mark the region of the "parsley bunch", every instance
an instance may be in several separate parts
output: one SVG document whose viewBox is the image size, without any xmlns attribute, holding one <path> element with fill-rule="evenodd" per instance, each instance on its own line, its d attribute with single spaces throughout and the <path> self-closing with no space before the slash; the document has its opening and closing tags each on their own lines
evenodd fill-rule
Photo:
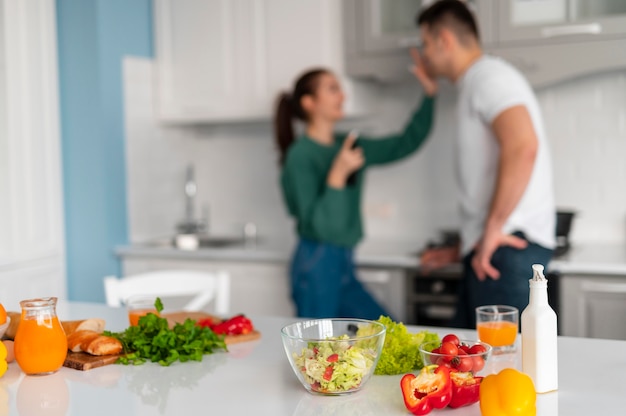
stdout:
<svg viewBox="0 0 626 416">
<path fill-rule="evenodd" d="M 187 319 L 183 324 L 177 323 L 171 330 L 167 320 L 152 313 L 148 313 L 147 315 L 140 317 L 138 325 L 128 327 L 125 331 L 118 333 L 105 332 L 106 335 L 119 339 L 124 348 L 124 355 L 119 358 L 118 362 L 126 365 L 130 364 L 137 365 L 142 364 L 147 360 L 158 363 L 163 366 L 167 366 L 176 361 L 186 362 L 190 360 L 197 361 L 202 361 L 203 355 L 212 353 L 216 350 L 228 351 L 223 337 L 217 335 L 209 328 L 197 326 L 195 320 Z M 159 313 L 164 309 L 161 300 L 157 298 L 155 307 Z"/>
</svg>

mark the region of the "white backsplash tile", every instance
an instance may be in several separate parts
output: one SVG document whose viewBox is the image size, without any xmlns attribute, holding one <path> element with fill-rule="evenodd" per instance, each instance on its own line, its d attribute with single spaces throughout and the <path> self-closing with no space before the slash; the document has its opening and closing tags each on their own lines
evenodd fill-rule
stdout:
<svg viewBox="0 0 626 416">
<path fill-rule="evenodd" d="M 127 145 L 128 199 L 130 241 L 140 241 L 172 233 L 176 224 L 184 215 L 184 185 L 186 164 L 195 164 L 198 187 L 198 214 L 203 204 L 208 204 L 210 229 L 216 234 L 239 234 L 245 221 L 256 222 L 260 234 L 275 240 L 293 241 L 293 225 L 285 210 L 278 182 L 279 172 L 270 122 L 218 126 L 166 127 L 155 121 L 153 113 L 152 61 L 139 58 L 127 58 L 124 65 Z M 626 237 L 626 169 L 623 162 L 626 155 L 626 71 L 591 76 L 538 91 L 553 154 L 556 199 L 559 207 L 574 209 L 579 212 L 573 227 L 572 242 L 624 242 Z M 420 152 L 397 164 L 369 170 L 364 196 L 367 239 L 379 241 L 420 242 L 437 235 L 438 230 L 453 228 L 458 224 L 453 167 L 454 110 L 455 90 L 446 84 L 437 102 L 436 122 L 431 136 Z M 351 120 L 341 123 L 342 128 L 357 128 L 364 134 L 384 134 L 401 129 L 421 97 L 417 85 L 392 85 L 382 89 L 375 115 L 365 120 Z"/>
</svg>

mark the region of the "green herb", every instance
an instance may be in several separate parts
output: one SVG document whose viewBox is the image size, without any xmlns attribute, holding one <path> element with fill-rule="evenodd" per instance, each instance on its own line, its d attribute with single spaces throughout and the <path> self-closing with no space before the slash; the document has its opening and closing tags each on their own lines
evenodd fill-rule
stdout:
<svg viewBox="0 0 626 416">
<path fill-rule="evenodd" d="M 438 334 L 427 331 L 422 331 L 418 333 L 410 333 L 404 324 L 395 322 L 390 318 L 382 315 L 377 321 L 385 325 L 386 331 L 384 345 L 377 366 L 375 370 L 375 374 L 382 375 L 391 375 L 407 373 L 417 369 L 421 369 L 424 365 L 419 351 L 419 347 L 422 343 L 440 340 Z M 372 326 L 371 330 L 367 327 L 358 329 L 357 335 L 367 335 L 369 331 L 376 329 Z"/>
<path fill-rule="evenodd" d="M 138 365 L 148 361 L 157 362 L 163 366 L 167 366 L 176 361 L 185 362 L 191 360 L 201 362 L 204 354 L 210 354 L 217 350 L 228 351 L 223 336 L 216 335 L 210 328 L 197 326 L 195 320 L 187 319 L 183 324 L 177 323 L 170 330 L 168 320 L 152 313 L 148 314 L 139 318 L 138 325 L 129 327 L 124 331 L 116 334 L 105 330 L 105 335 L 115 337 L 122 343 L 124 350 L 124 355 L 118 359 L 118 363 Z M 155 307 L 159 313 L 164 309 L 160 298 L 156 298 Z"/>
</svg>

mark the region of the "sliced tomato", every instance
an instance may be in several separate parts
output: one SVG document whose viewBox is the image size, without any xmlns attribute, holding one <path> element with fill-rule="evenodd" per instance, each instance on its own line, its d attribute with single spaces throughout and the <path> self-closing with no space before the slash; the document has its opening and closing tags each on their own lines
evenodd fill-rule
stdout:
<svg viewBox="0 0 626 416">
<path fill-rule="evenodd" d="M 332 366 L 328 366 L 325 371 L 323 376 L 324 380 L 329 381 L 333 378 L 332 377 L 334 370 Z"/>
<path fill-rule="evenodd" d="M 336 354 L 331 354 L 326 360 L 331 363 L 339 361 L 338 360 L 338 354 L 334 353 Z"/>
</svg>

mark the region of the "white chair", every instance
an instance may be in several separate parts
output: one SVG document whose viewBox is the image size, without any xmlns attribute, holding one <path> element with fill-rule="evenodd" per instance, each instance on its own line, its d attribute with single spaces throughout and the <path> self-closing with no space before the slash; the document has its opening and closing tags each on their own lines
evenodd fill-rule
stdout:
<svg viewBox="0 0 626 416">
<path fill-rule="evenodd" d="M 228 314 L 230 307 L 230 277 L 226 272 L 222 271 L 214 273 L 183 270 L 165 270 L 129 276 L 120 279 L 114 276 L 108 276 L 104 278 L 104 286 L 107 306 L 117 307 L 122 306 L 130 296 L 143 295 L 159 297 L 194 296 L 182 309 L 186 311 L 199 311 L 213 301 L 215 314 L 224 316 Z"/>
</svg>

